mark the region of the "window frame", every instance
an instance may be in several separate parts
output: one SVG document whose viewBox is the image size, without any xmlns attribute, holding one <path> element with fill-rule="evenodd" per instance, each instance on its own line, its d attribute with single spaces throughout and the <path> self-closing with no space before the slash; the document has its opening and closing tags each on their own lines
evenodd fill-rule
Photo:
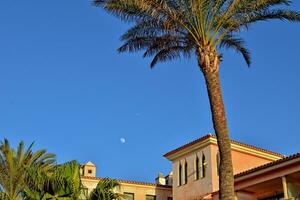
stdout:
<svg viewBox="0 0 300 200">
<path fill-rule="evenodd" d="M 132 195 L 133 199 L 132 200 L 136 199 L 135 198 L 135 193 L 125 192 L 122 193 L 126 196 L 127 195 Z M 125 198 L 126 198 L 126 197 L 125 196 Z"/>
<path fill-rule="evenodd" d="M 201 164 L 202 167 L 201 168 L 202 172 L 201 177 L 202 179 L 206 177 L 206 169 L 207 165 L 206 158 L 203 152 L 202 155 L 201 162 L 202 166 Z"/>
<path fill-rule="evenodd" d="M 178 169 L 178 186 L 182 186 L 182 166 L 181 162 L 179 162 Z"/>
<path fill-rule="evenodd" d="M 154 199 L 152 200 L 156 200 L 156 195 L 150 195 L 146 194 L 146 200 L 147 200 L 147 197 L 154 197 Z"/>
<path fill-rule="evenodd" d="M 184 184 L 187 184 L 188 182 L 188 164 L 186 160 L 185 159 L 184 166 Z"/>
<path fill-rule="evenodd" d="M 200 178 L 200 167 L 201 165 L 200 160 L 198 156 L 199 155 L 196 155 L 195 162 L 195 167 L 194 165 L 195 169 L 195 180 L 199 180 Z"/>
</svg>

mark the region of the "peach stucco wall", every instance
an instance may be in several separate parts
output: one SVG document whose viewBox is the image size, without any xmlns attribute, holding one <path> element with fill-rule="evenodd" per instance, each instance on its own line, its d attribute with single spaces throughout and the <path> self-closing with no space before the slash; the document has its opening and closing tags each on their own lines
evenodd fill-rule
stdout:
<svg viewBox="0 0 300 200">
<path fill-rule="evenodd" d="M 217 160 L 218 147 L 214 143 L 200 149 L 196 149 L 173 160 L 173 173 L 174 171 L 173 180 L 173 200 L 195 200 L 208 194 L 218 191 L 219 188 L 218 183 Z M 245 152 L 243 152 L 233 149 L 232 154 L 234 174 L 236 174 L 249 169 L 271 162 L 272 160 L 268 158 L 262 158 L 262 157 Z M 197 155 L 201 157 L 202 153 L 204 153 L 206 158 L 207 165 L 206 170 L 206 177 L 199 180 L 195 180 L 195 170 L 194 163 Z M 178 187 L 178 175 L 179 161 L 184 165 L 185 160 L 188 164 L 188 180 L 187 184 Z"/>
<path fill-rule="evenodd" d="M 256 156 L 256 155 L 246 153 L 235 150 L 232 150 L 232 156 L 233 168 L 234 174 L 238 174 L 239 173 L 258 166 L 274 161 L 269 159 Z M 213 186 L 213 191 L 218 191 L 219 187 L 218 186 L 218 182 L 217 163 L 217 159 L 218 147 L 215 145 L 211 145 L 211 159 L 212 157 L 211 163 L 212 161 L 211 166 L 213 166 L 214 170 L 212 172 L 213 182 L 212 180 Z"/>
<path fill-rule="evenodd" d="M 211 148 L 208 146 L 202 149 L 196 150 L 188 154 L 178 158 L 173 162 L 173 199 L 176 200 L 194 200 L 197 196 L 197 198 L 212 191 L 212 169 L 210 160 L 212 159 L 210 158 L 211 152 Z M 206 171 L 206 175 L 203 179 L 195 180 L 195 169 L 194 164 L 196 157 L 197 154 L 200 159 L 202 155 L 202 153 L 205 155 L 207 164 Z M 188 163 L 188 179 L 187 183 L 181 186 L 178 186 L 178 174 L 179 162 L 181 162 L 183 166 L 185 161 Z"/>
<path fill-rule="evenodd" d="M 233 166 L 234 174 L 237 174 L 249 169 L 265 164 L 270 162 L 275 161 L 269 159 L 263 158 L 256 156 L 244 153 L 243 153 L 233 150 L 232 152 Z"/>
<path fill-rule="evenodd" d="M 122 194 L 125 192 L 130 193 L 134 193 L 134 199 L 137 200 L 146 200 L 146 195 L 154 195 L 156 196 L 156 200 L 166 200 L 169 198 L 167 197 L 172 197 L 172 188 L 170 187 L 160 187 L 148 185 L 137 184 L 125 183 L 121 183 L 121 187 L 117 191 Z M 82 179 L 82 183 L 88 190 L 90 192 L 96 187 L 99 180 L 93 179 Z"/>
<path fill-rule="evenodd" d="M 146 199 L 146 195 L 154 195 L 156 196 L 156 200 L 166 200 L 169 198 L 167 197 L 172 197 L 172 188 L 161 188 L 150 186 L 138 185 L 126 184 L 122 184 L 121 188 L 121 192 L 125 192 L 134 193 L 135 200 L 144 200 Z"/>
</svg>

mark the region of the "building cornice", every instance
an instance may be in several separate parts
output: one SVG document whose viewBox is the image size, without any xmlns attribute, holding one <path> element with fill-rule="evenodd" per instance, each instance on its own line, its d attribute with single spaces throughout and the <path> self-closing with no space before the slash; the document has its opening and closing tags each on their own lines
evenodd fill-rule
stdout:
<svg viewBox="0 0 300 200">
<path fill-rule="evenodd" d="M 282 158 L 282 156 L 276 155 L 274 153 L 270 153 L 265 150 L 264 151 L 260 150 L 262 149 L 246 147 L 239 144 L 233 143 L 232 141 L 231 145 L 231 149 L 234 150 L 245 153 L 253 155 L 259 157 L 271 160 L 272 161 L 277 160 Z M 213 144 L 217 145 L 217 139 L 213 138 L 212 137 Z"/>
<path fill-rule="evenodd" d="M 166 155 L 163 156 L 172 161 L 183 155 L 185 155 L 195 150 L 203 148 L 211 144 L 216 145 L 217 145 L 217 141 L 216 136 L 210 134 L 191 142 L 165 154 Z M 271 161 L 283 158 L 284 156 L 280 154 L 260 148 L 250 145 L 231 140 L 231 146 L 232 150 L 234 150 L 253 155 L 263 158 L 268 159 Z"/>
</svg>

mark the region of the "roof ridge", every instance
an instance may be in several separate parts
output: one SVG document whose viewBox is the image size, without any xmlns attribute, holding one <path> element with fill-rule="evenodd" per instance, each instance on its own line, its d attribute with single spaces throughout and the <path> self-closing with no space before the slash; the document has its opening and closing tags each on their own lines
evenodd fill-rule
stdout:
<svg viewBox="0 0 300 200">
<path fill-rule="evenodd" d="M 186 148 L 204 140 L 209 138 L 213 138 L 217 139 L 216 135 L 214 134 L 208 133 L 210 134 L 204 135 L 204 136 L 192 141 L 181 146 L 163 155 L 165 157 L 169 156 L 170 155 Z M 279 153 L 272 151 L 259 147 L 252 145 L 244 143 L 231 139 L 230 138 L 231 143 L 233 143 L 242 146 L 246 147 L 263 152 L 271 154 L 276 156 L 283 157 L 281 158 L 285 157 L 285 156 Z"/>
<path fill-rule="evenodd" d="M 173 186 L 166 185 L 162 185 L 154 183 L 139 181 L 130 180 L 118 179 L 113 179 L 116 180 L 122 183 L 136 184 L 143 185 L 153 186 L 164 187 L 171 187 Z M 81 178 L 83 178 L 95 180 L 111 179 L 112 179 L 114 178 L 105 177 L 107 178 L 99 177 L 95 177 L 85 176 L 81 176 Z"/>
<path fill-rule="evenodd" d="M 282 157 L 283 158 L 286 156 L 277 152 L 273 151 L 260 147 L 245 143 L 237 141 L 233 139 L 231 139 L 229 140 L 233 143 L 235 143 L 242 146 L 246 146 L 246 147 L 262 151 L 268 153 L 278 156 Z M 215 138 L 217 137 L 215 136 L 214 136 Z"/>
</svg>

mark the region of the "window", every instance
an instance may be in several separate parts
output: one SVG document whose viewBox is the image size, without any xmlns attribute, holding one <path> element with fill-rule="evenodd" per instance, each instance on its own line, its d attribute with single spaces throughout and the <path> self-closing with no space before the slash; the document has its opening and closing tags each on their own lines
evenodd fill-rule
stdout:
<svg viewBox="0 0 300 200">
<path fill-rule="evenodd" d="M 200 177 L 200 173 L 201 169 L 200 168 L 201 166 L 199 157 L 196 155 L 195 164 L 195 180 L 198 180 Z"/>
<path fill-rule="evenodd" d="M 184 184 L 187 184 L 188 180 L 188 165 L 186 161 L 185 160 L 184 169 Z"/>
<path fill-rule="evenodd" d="M 156 196 L 154 195 L 146 195 L 146 200 L 156 200 Z"/>
<path fill-rule="evenodd" d="M 173 198 L 172 197 L 168 197 L 167 200 L 173 200 Z"/>
<path fill-rule="evenodd" d="M 182 167 L 181 163 L 179 163 L 178 172 L 178 186 L 181 186 L 182 184 Z"/>
<path fill-rule="evenodd" d="M 92 174 L 92 170 L 88 170 L 88 173 L 91 174 Z"/>
<path fill-rule="evenodd" d="M 126 200 L 134 200 L 134 193 L 124 193 L 125 199 Z"/>
<path fill-rule="evenodd" d="M 206 167 L 207 163 L 206 165 L 206 159 L 204 154 L 202 154 L 202 174 L 201 178 L 204 178 L 206 175 Z"/>
</svg>

